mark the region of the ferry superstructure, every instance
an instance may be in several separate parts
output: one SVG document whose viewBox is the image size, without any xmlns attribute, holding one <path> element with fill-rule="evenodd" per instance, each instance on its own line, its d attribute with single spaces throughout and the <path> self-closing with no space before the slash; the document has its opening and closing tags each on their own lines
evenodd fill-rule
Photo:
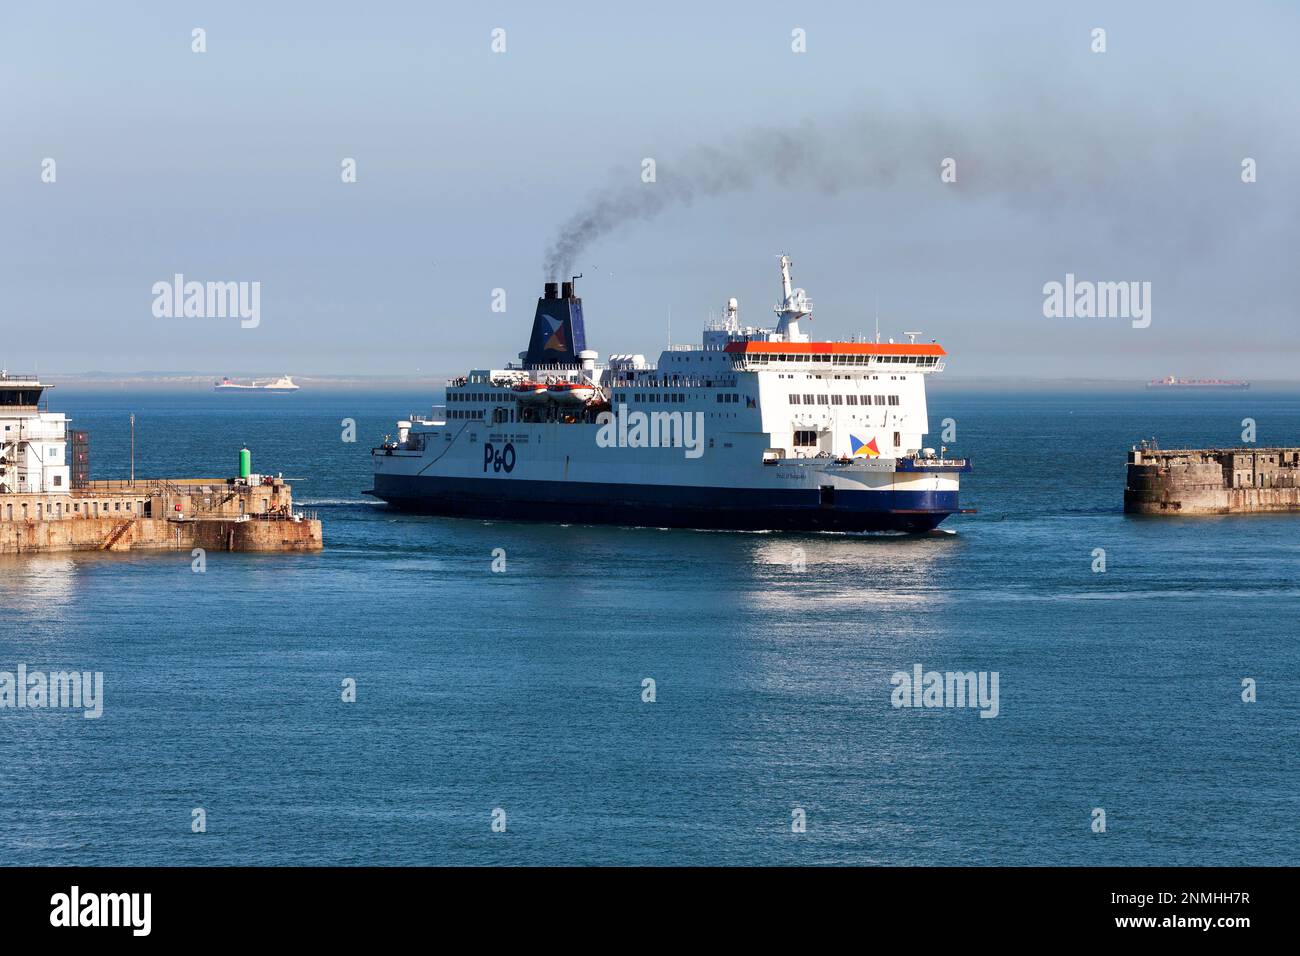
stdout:
<svg viewBox="0 0 1300 956">
<path fill-rule="evenodd" d="M 792 286 L 790 258 L 781 255 L 782 299 L 773 329 L 741 327 L 736 299 L 728 301 L 724 320 L 707 325 L 699 346 L 670 346 L 653 366 L 640 355 L 614 354 L 604 364 L 586 346 L 583 307 L 572 282 L 548 282 L 537 303 L 529 349 L 502 369 L 479 369 L 448 383 L 445 408 L 398 422 L 396 438 L 372 449 L 374 487 L 369 493 L 404 511 L 493 519 L 735 530 L 926 532 L 959 510 L 959 477 L 971 463 L 923 446 L 928 429 L 925 378 L 944 369 L 945 350 L 936 343 L 870 341 L 812 341 L 799 325 L 813 310 L 804 290 Z"/>
</svg>

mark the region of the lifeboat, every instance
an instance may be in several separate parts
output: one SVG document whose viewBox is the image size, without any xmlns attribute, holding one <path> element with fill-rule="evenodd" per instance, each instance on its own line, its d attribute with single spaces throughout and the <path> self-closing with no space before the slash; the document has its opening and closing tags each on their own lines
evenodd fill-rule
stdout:
<svg viewBox="0 0 1300 956">
<path fill-rule="evenodd" d="M 547 386 L 546 391 L 549 398 L 561 404 L 572 405 L 586 404 L 597 394 L 594 386 L 586 382 L 557 382 Z"/>
<path fill-rule="evenodd" d="M 512 391 L 519 402 L 537 402 L 546 400 L 548 396 L 548 389 L 544 383 L 536 382 L 523 382 L 512 386 Z"/>
</svg>

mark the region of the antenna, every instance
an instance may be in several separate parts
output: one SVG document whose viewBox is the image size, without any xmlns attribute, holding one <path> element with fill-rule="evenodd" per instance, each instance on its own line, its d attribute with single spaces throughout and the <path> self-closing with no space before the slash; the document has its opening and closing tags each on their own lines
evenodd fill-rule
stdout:
<svg viewBox="0 0 1300 956">
<path fill-rule="evenodd" d="M 878 294 L 874 295 L 875 307 L 875 343 L 880 344 L 880 328 L 879 319 L 878 298 Z"/>
</svg>

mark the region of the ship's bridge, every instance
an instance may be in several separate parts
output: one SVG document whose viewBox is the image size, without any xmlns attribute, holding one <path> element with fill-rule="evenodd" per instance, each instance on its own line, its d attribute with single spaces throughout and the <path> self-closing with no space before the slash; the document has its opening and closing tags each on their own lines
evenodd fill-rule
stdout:
<svg viewBox="0 0 1300 956">
<path fill-rule="evenodd" d="M 730 342 L 722 348 L 738 370 L 754 371 L 766 369 L 806 369 L 811 366 L 881 372 L 916 372 L 929 373 L 943 371 L 945 351 L 938 343 L 820 342 L 783 342 L 746 340 Z"/>
</svg>

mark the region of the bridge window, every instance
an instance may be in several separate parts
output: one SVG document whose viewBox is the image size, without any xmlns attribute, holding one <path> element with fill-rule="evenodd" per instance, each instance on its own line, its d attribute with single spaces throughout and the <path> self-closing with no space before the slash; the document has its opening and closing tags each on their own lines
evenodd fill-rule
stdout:
<svg viewBox="0 0 1300 956">
<path fill-rule="evenodd" d="M 811 430 L 799 430 L 794 432 L 794 440 L 793 442 L 796 447 L 804 447 L 815 446 L 817 443 L 817 435 L 815 431 Z"/>
</svg>

